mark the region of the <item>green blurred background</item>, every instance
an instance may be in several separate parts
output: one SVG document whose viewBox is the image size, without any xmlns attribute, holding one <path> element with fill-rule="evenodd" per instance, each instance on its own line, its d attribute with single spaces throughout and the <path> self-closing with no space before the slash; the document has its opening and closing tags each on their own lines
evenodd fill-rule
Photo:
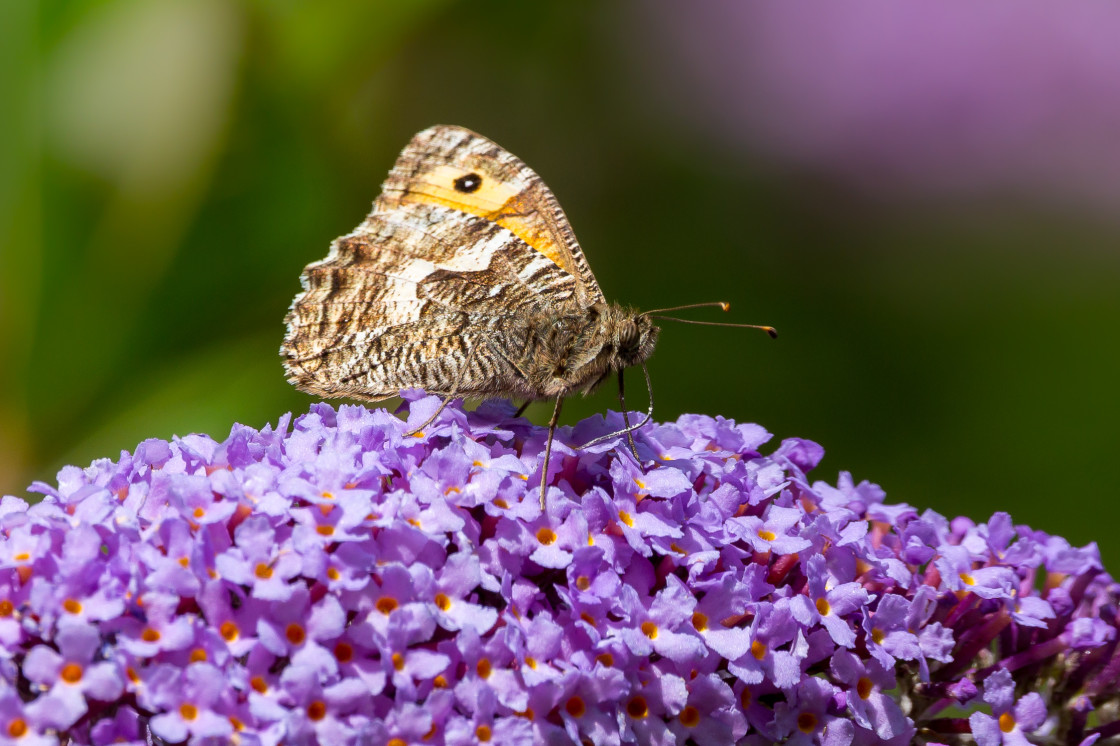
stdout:
<svg viewBox="0 0 1120 746">
<path fill-rule="evenodd" d="M 19 494 L 32 479 L 50 480 L 61 465 L 115 456 L 145 438 L 201 431 L 221 438 L 235 421 L 259 427 L 312 402 L 285 382 L 277 350 L 301 269 L 362 219 L 400 148 L 414 132 L 434 123 L 462 124 L 492 138 L 531 164 L 560 198 L 608 298 L 646 308 L 709 300 L 731 301 L 731 315 L 695 311 L 695 318 L 774 324 L 782 334 L 776 343 L 753 331 L 666 324 L 651 366 L 659 419 L 694 411 L 761 423 L 779 438 L 798 435 L 822 442 L 828 454 L 815 476 L 834 482 L 839 469 L 882 484 L 892 501 L 982 520 L 997 510 L 1080 544 L 1096 540 L 1112 566 L 1120 559 L 1120 541 L 1105 530 L 1120 514 L 1113 478 L 1120 380 L 1120 223 L 1119 114 L 1099 104 L 1120 77 L 1115 53 L 1102 54 L 1038 90 L 1068 93 L 1032 119 L 985 94 L 1031 81 L 1016 65 L 1018 49 L 985 49 L 986 61 L 970 65 L 950 36 L 929 37 L 920 57 L 936 77 L 886 62 L 908 51 L 929 20 L 895 17 L 870 37 L 891 39 L 890 51 L 845 68 L 843 39 L 822 39 L 838 20 L 811 27 L 793 18 L 736 16 L 728 3 L 281 0 L 27 0 L 0 4 L 0 72 L 5 101 L 0 149 L 0 492 Z M 1052 56 L 1075 55 L 1085 39 L 1047 39 L 1053 24 L 1036 13 L 1021 46 Z M 566 423 L 617 405 L 611 386 L 565 408 Z M 631 375 L 633 406 L 644 408 L 639 376 Z M 1074 102 L 1080 72 L 1096 81 Z M 988 72 L 985 85 L 974 91 L 977 65 Z"/>
</svg>

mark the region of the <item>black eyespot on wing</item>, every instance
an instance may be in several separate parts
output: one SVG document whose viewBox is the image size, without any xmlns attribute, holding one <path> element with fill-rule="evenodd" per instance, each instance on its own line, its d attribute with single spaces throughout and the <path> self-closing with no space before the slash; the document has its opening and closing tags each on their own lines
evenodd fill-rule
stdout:
<svg viewBox="0 0 1120 746">
<path fill-rule="evenodd" d="M 477 191 L 480 187 L 482 183 L 482 179 L 480 175 L 472 172 L 464 175 L 456 179 L 453 184 L 456 190 L 463 193 L 471 193 Z"/>
</svg>

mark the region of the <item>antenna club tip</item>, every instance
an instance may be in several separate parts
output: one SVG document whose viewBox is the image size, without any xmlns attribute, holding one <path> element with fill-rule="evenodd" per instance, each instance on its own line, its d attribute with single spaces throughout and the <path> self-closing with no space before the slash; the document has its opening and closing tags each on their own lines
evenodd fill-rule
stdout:
<svg viewBox="0 0 1120 746">
<path fill-rule="evenodd" d="M 726 312 L 730 310 L 730 303 L 726 302 L 719 302 L 722 311 Z"/>
<path fill-rule="evenodd" d="M 764 331 L 773 339 L 777 339 L 778 335 L 777 331 L 775 328 L 767 326 L 768 327 L 763 327 Z"/>
</svg>

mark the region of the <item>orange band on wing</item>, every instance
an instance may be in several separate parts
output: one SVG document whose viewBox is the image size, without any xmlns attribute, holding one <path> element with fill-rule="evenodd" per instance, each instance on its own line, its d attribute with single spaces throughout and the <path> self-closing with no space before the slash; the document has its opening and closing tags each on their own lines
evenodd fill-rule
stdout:
<svg viewBox="0 0 1120 746">
<path fill-rule="evenodd" d="M 402 202 L 436 204 L 477 216 L 502 226 L 571 275 L 578 276 L 568 251 L 553 240 L 541 215 L 529 204 L 522 201 L 523 192 L 506 183 L 486 178 L 476 191 L 469 193 L 460 192 L 449 186 L 462 174 L 462 170 L 445 165 L 423 175 L 422 180 L 403 194 Z"/>
</svg>

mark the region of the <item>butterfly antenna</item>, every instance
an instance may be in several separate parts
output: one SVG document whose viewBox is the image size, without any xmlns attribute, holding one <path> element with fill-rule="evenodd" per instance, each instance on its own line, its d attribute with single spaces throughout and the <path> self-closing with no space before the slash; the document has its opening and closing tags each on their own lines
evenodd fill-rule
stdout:
<svg viewBox="0 0 1120 746">
<path fill-rule="evenodd" d="M 707 302 L 666 308 L 642 312 L 640 315 L 650 316 L 651 315 L 697 308 L 718 307 L 725 312 L 729 310 L 730 304 L 726 302 Z"/>
<path fill-rule="evenodd" d="M 639 315 L 655 318 L 689 324 L 738 328 L 753 328 L 763 330 L 772 338 L 777 338 L 777 330 L 770 326 L 734 323 L 711 322 L 682 319 L 663 315 L 665 313 L 674 311 L 708 307 L 718 307 L 725 312 L 729 310 L 730 304 L 726 302 L 708 302 L 704 303 L 692 304 L 643 312 Z"/>
<path fill-rule="evenodd" d="M 645 364 L 641 365 L 647 385 L 647 389 L 649 396 L 649 406 L 645 418 L 639 423 L 605 435 L 596 438 L 589 442 L 574 448 L 574 450 L 581 450 L 622 435 L 628 434 L 639 429 L 647 424 L 652 418 L 653 407 L 652 384 L 648 369 Z"/>
<path fill-rule="evenodd" d="M 678 318 L 658 315 L 643 314 L 657 319 L 673 321 L 688 324 L 737 328 L 750 328 L 763 330 L 772 338 L 776 339 L 778 335 L 776 329 L 770 326 L 735 323 L 712 322 L 682 319 Z"/>
</svg>

